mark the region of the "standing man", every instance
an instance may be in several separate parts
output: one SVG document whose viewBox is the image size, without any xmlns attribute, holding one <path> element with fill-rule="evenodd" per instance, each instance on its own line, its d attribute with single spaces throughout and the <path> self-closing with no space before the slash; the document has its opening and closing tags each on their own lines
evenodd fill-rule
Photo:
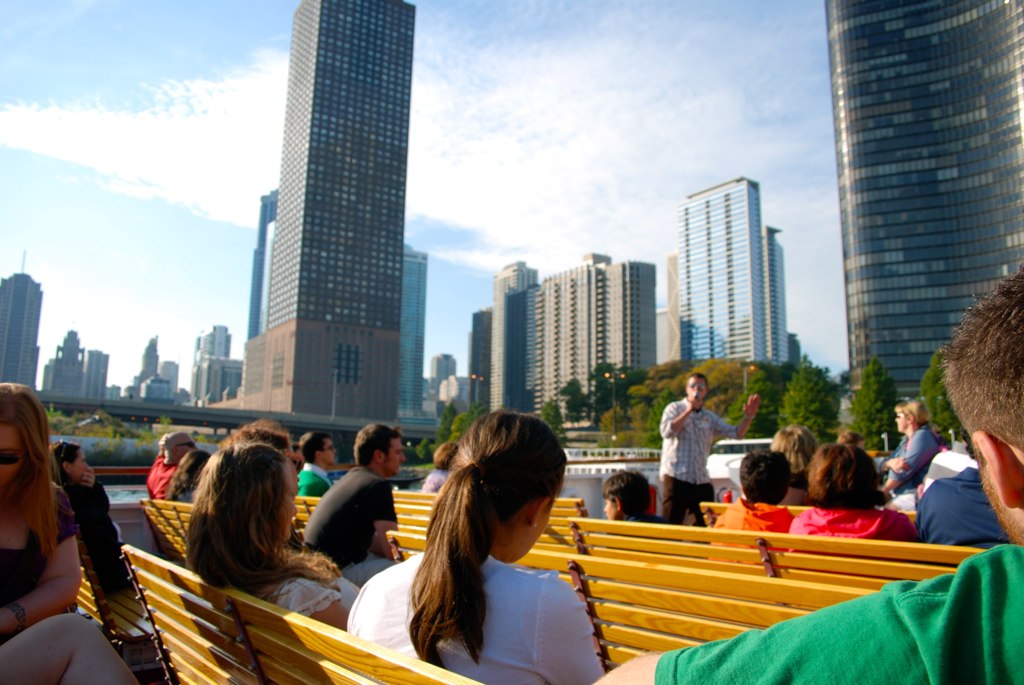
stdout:
<svg viewBox="0 0 1024 685">
<path fill-rule="evenodd" d="M 186 453 L 195 448 L 195 444 L 192 438 L 188 433 L 181 431 L 164 434 L 159 441 L 159 452 L 147 476 L 146 484 L 150 499 L 165 499 L 168 487 L 180 461 Z"/>
<path fill-rule="evenodd" d="M 397 475 L 405 457 L 399 430 L 380 424 L 370 424 L 357 433 L 354 448 L 357 466 L 353 468 L 326 492 L 312 514 L 304 532 L 305 545 L 330 556 L 342 571 L 344 577 L 360 587 L 370 578 L 393 564 L 386 536 L 387 531 L 397 529 L 397 518 L 394 507 L 391 484 L 387 479 Z"/>
<path fill-rule="evenodd" d="M 320 497 L 328 490 L 332 483 L 326 469 L 334 464 L 336 451 L 330 436 L 323 432 L 310 432 L 303 435 L 298 442 L 299 450 L 305 462 L 298 476 L 298 496 L 307 497 Z"/>
<path fill-rule="evenodd" d="M 663 441 L 660 471 L 663 515 L 671 524 L 682 524 L 690 512 L 694 517 L 694 525 L 705 526 L 699 507 L 700 502 L 714 500 L 714 492 L 707 467 L 707 460 L 714 440 L 720 438 L 742 438 L 759 409 L 760 399 L 757 394 L 749 395 L 744 407 L 744 418 L 738 426 L 729 425 L 716 414 L 704 408 L 703 403 L 709 391 L 708 379 L 702 374 L 696 373 L 687 378 L 686 398 L 666 406 L 660 422 L 660 431 Z"/>
</svg>

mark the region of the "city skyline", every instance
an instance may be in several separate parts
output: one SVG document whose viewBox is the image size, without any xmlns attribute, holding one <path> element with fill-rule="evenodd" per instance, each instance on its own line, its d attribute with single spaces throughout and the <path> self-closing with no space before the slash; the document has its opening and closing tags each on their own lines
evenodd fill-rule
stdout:
<svg viewBox="0 0 1024 685">
<path fill-rule="evenodd" d="M 772 224 L 784 227 L 790 324 L 815 362 L 839 371 L 847 366 L 840 241 L 824 8 L 795 2 L 718 9 L 698 3 L 599 3 L 568 7 L 523 3 L 490 3 L 485 13 L 473 2 L 418 2 L 405 240 L 430 256 L 424 367 L 434 353 L 450 353 L 467 370 L 466 341 L 474 312 L 491 306 L 491 279 L 504 265 L 523 259 L 543 277 L 568 269 L 590 251 L 658 265 L 657 305 L 665 306 L 665 256 L 673 249 L 676 205 L 688 195 L 719 180 L 744 175 L 760 180 Z M 162 357 L 188 367 L 195 335 L 211 323 L 223 323 L 240 341 L 246 332 L 259 199 L 277 186 L 291 16 L 298 2 L 270 2 L 240 13 L 225 7 L 155 2 L 142 9 L 115 1 L 19 8 L 3 32 L 10 46 L 1 57 L 0 160 L 10 204 L 0 276 L 19 272 L 22 249 L 28 252 L 26 271 L 46 290 L 38 345 L 52 351 L 70 328 L 110 355 L 109 383 L 128 385 L 147 339 L 159 335 Z M 111 312 L 130 316 L 126 327 Z"/>
</svg>

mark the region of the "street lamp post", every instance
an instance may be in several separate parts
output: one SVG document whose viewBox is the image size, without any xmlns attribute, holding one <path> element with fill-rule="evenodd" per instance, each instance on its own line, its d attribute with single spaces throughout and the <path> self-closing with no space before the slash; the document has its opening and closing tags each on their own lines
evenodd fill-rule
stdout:
<svg viewBox="0 0 1024 685">
<path fill-rule="evenodd" d="M 613 442 L 617 440 L 617 423 L 618 409 L 616 399 L 616 391 L 617 379 L 620 378 L 624 379 L 626 376 L 625 372 L 617 374 L 610 372 L 606 372 L 602 375 L 611 382 L 612 390 L 612 394 L 613 430 L 611 438 Z"/>
<path fill-rule="evenodd" d="M 748 382 L 748 371 L 751 372 L 756 371 L 757 369 L 756 365 L 751 364 L 743 367 L 743 389 L 746 393 Z"/>
</svg>

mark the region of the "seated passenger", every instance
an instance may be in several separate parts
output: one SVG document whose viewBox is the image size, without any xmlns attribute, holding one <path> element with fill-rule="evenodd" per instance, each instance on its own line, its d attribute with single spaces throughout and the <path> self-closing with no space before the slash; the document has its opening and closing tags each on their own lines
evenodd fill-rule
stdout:
<svg viewBox="0 0 1024 685">
<path fill-rule="evenodd" d="M 741 499 L 730 505 L 716 521 L 714 528 L 782 532 L 789 532 L 793 516 L 786 507 L 775 506 L 787 493 L 790 481 L 790 471 L 789 464 L 784 454 L 765 450 L 756 450 L 746 454 L 740 465 Z"/>
<path fill-rule="evenodd" d="M 584 604 L 576 596 L 572 588 L 553 573 L 539 573 L 513 564 L 531 549 L 548 522 L 554 500 L 562 484 L 567 459 L 554 434 L 539 418 L 499 410 L 477 419 L 459 441 L 459 454 L 442 498 L 437 500 L 429 523 L 426 551 L 371 578 L 362 589 L 350 616 L 349 631 L 358 636 L 440 666 L 464 676 L 486 683 L 527 683 L 590 684 L 602 674 Z"/>
<path fill-rule="evenodd" d="M 203 450 L 194 449 L 190 451 L 183 457 L 170 482 L 167 493 L 167 499 L 172 501 L 189 502 L 193 501 L 195 491 L 198 485 L 199 477 L 211 454 Z"/>
<path fill-rule="evenodd" d="M 49 429 L 45 411 L 29 387 L 12 383 L 0 383 L 0 643 L 45 618 L 62 612 L 75 601 L 81 580 L 74 516 L 65 494 L 51 482 L 52 464 L 48 449 Z"/>
<path fill-rule="evenodd" d="M 326 557 L 317 553 L 291 549 L 287 543 L 292 530 L 297 484 L 294 468 L 282 453 L 264 443 L 236 443 L 211 457 L 200 479 L 188 532 L 187 563 L 206 582 L 219 587 L 231 585 L 287 609 L 343 629 L 358 589 L 341 577 L 338 568 Z"/>
<path fill-rule="evenodd" d="M 608 520 L 621 520 L 651 523 L 667 523 L 666 518 L 648 513 L 650 506 L 650 485 L 646 477 L 636 471 L 621 471 L 614 474 L 603 483 L 604 514 Z"/>
<path fill-rule="evenodd" d="M 121 545 L 119 533 L 109 515 L 110 502 L 102 484 L 97 480 L 81 446 L 76 443 L 61 441 L 50 446 L 61 485 L 70 502 L 81 537 L 103 590 L 109 593 L 128 587 L 130 583 L 127 569 L 120 557 Z"/>
<path fill-rule="evenodd" d="M 837 438 L 837 443 L 865 449 L 866 440 L 862 434 L 852 430 L 844 430 Z"/>
<path fill-rule="evenodd" d="M 891 495 L 892 499 L 886 504 L 887 508 L 905 511 L 916 511 L 918 486 L 923 482 L 933 457 L 943 448 L 941 441 L 928 424 L 930 414 L 923 403 L 917 400 L 898 404 L 895 408 L 897 428 L 904 436 L 894 452 L 883 464 L 883 468 L 886 472 L 882 490 L 886 495 Z"/>
<path fill-rule="evenodd" d="M 873 462 L 863 450 L 846 445 L 826 444 L 819 448 L 812 460 L 808 472 L 808 495 L 812 508 L 803 512 L 794 519 L 790 529 L 790 533 L 914 542 L 918 540 L 916 528 L 904 514 L 891 510 L 875 509 L 883 504 L 885 498 L 877 486 L 877 475 Z"/>
<path fill-rule="evenodd" d="M 789 425 L 779 430 L 773 438 L 770 449 L 784 454 L 789 463 L 791 475 L 789 487 L 785 496 L 778 504 L 783 505 L 807 505 L 807 471 L 809 463 L 817 448 L 817 443 L 813 434 L 807 427 L 800 425 Z"/>
<path fill-rule="evenodd" d="M 336 450 L 330 435 L 326 433 L 314 431 L 305 434 L 299 439 L 298 450 L 302 455 L 304 463 L 298 477 L 298 495 L 304 497 L 320 497 L 333 485 L 327 470 L 335 462 Z"/>
<path fill-rule="evenodd" d="M 436 448 L 433 454 L 433 460 L 434 470 L 430 472 L 424 481 L 422 487 L 422 492 L 427 493 L 435 493 L 439 492 L 442 486 L 447 480 L 451 463 L 457 452 L 456 442 L 450 441 L 443 443 Z"/>
<path fill-rule="evenodd" d="M 1008 535 L 998 522 L 995 512 L 984 492 L 978 468 L 967 468 L 954 477 L 935 480 L 925 492 L 918 506 L 916 521 L 921 541 L 928 543 L 970 546 L 989 548 L 1009 541 Z"/>
</svg>

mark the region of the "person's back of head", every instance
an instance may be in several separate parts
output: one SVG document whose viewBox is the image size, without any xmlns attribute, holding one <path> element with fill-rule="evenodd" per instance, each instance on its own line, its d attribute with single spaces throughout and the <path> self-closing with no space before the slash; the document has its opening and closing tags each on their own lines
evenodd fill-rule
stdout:
<svg viewBox="0 0 1024 685">
<path fill-rule="evenodd" d="M 852 430 L 844 430 L 839 435 L 836 442 L 839 444 L 854 446 L 863 449 L 866 442 L 864 436 L 857 432 Z"/>
<path fill-rule="evenodd" d="M 366 467 L 371 464 L 375 451 L 381 451 L 386 455 L 389 451 L 392 439 L 401 438 L 402 434 L 398 429 L 382 424 L 377 423 L 368 425 L 361 429 L 356 436 L 354 444 L 354 454 L 357 465 Z"/>
<path fill-rule="evenodd" d="M 54 459 L 54 464 L 58 478 L 57 482 L 63 487 L 65 487 L 71 484 L 68 473 L 65 469 L 64 464 L 71 464 L 77 460 L 81 445 L 77 443 L 62 440 L 51 444 L 50 448 Z"/>
<path fill-rule="evenodd" d="M 269 446 L 283 453 L 291 449 L 291 439 L 289 431 L 280 423 L 272 419 L 261 418 L 238 427 L 218 445 L 220 449 L 225 449 L 241 443 L 261 443 Z"/>
<path fill-rule="evenodd" d="M 886 497 L 878 488 L 878 475 L 872 460 L 862 449 L 853 446 L 836 444 L 823 444 L 815 454 L 808 469 L 808 498 L 813 505 L 825 509 L 843 508 L 850 509 L 871 509 L 884 503 Z"/>
<path fill-rule="evenodd" d="M 315 432 L 308 432 L 301 436 L 298 443 L 298 452 L 300 452 L 305 463 L 315 463 L 316 459 L 316 453 L 323 450 L 326 441 L 330 439 L 330 435 L 325 432 L 313 431 Z"/>
<path fill-rule="evenodd" d="M 817 443 L 813 434 L 806 426 L 793 424 L 780 429 L 773 438 L 770 449 L 784 454 L 789 463 L 791 472 L 791 484 L 795 487 L 804 488 L 808 467 L 817 447 Z"/>
<path fill-rule="evenodd" d="M 1018 271 L 999 282 L 993 292 L 968 310 L 951 343 L 943 349 L 944 383 L 957 415 L 974 444 L 981 478 L 998 519 L 1013 543 L 1024 544 L 1024 485 L 1024 423 L 1024 271 Z"/>
<path fill-rule="evenodd" d="M 554 499 L 562 485 L 566 461 L 565 454 L 549 427 L 537 417 L 505 411 L 495 411 L 476 420 L 458 442 L 458 454 L 445 487 L 446 497 L 437 501 L 428 527 L 427 547 L 412 587 L 412 617 L 409 628 L 412 643 L 421 659 L 442 666 L 438 646 L 444 640 L 463 644 L 471 657 L 478 662 L 483 644 L 483 623 L 487 607 L 481 568 L 491 552 L 498 530 L 515 531 L 520 513 L 548 497 Z"/>
<path fill-rule="evenodd" d="M 182 459 L 170 482 L 167 492 L 167 500 L 177 500 L 185 493 L 194 492 L 198 485 L 200 476 L 211 455 L 204 450 L 195 449 L 189 451 Z"/>
<path fill-rule="evenodd" d="M 637 516 L 646 513 L 650 505 L 650 485 L 647 479 L 643 474 L 633 471 L 620 471 L 607 478 L 603 485 L 603 498 L 615 505 L 616 516 L 613 518 L 620 520 L 632 516 Z"/>
<path fill-rule="evenodd" d="M 776 451 L 756 450 L 746 454 L 741 462 L 740 469 L 740 481 L 744 496 L 748 502 L 776 505 L 786 496 L 790 480 L 790 465 L 784 454 Z"/>
<path fill-rule="evenodd" d="M 438 446 L 434 451 L 432 457 L 433 465 L 435 469 L 445 471 L 450 470 L 452 462 L 457 453 L 457 443 L 453 441 L 446 441 Z"/>
</svg>

